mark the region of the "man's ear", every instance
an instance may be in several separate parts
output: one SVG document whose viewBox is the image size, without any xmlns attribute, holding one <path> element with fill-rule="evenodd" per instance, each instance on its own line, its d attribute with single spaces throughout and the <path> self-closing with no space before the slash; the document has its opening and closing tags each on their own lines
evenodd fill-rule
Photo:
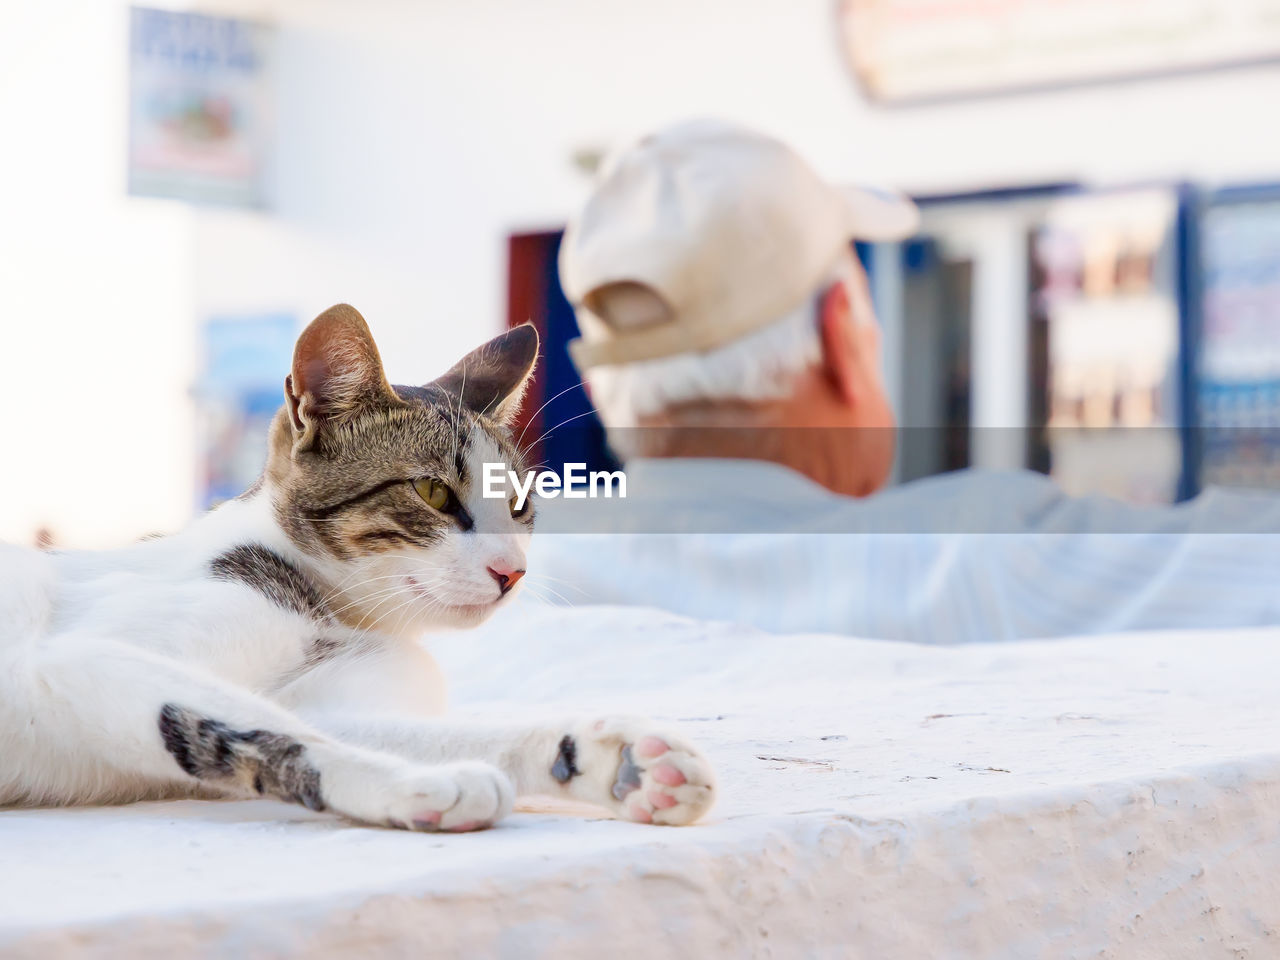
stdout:
<svg viewBox="0 0 1280 960">
<path fill-rule="evenodd" d="M 860 360 L 858 356 L 859 346 L 854 329 L 854 320 L 848 295 L 843 283 L 834 283 L 820 298 L 819 316 L 824 365 L 831 382 L 837 393 L 847 405 L 852 406 L 858 401 L 861 385 L 858 381 Z"/>
<path fill-rule="evenodd" d="M 386 379 L 377 348 L 366 323 L 358 311 L 346 304 L 338 304 L 325 311 L 309 324 L 297 341 L 290 375 L 285 379 L 285 396 L 294 432 L 296 450 L 307 450 L 315 441 L 316 435 L 327 427 L 347 421 L 361 408 L 369 405 L 400 402 Z"/>
<path fill-rule="evenodd" d="M 510 425 L 517 412 L 537 361 L 539 346 L 538 334 L 532 324 L 527 323 L 511 329 L 469 353 L 445 374 L 432 382 L 460 399 L 469 409 L 493 419 L 504 426 Z"/>
</svg>

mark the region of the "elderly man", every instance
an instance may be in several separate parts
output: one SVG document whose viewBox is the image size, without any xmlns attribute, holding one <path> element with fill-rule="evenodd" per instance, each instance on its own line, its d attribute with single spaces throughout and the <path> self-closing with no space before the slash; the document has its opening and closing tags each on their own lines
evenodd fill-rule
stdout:
<svg viewBox="0 0 1280 960">
<path fill-rule="evenodd" d="M 644 604 L 781 631 L 824 631 L 941 643 L 1148 628 L 1280 623 L 1280 551 L 1256 530 L 1280 531 L 1280 498 L 1211 493 L 1180 507 L 1144 511 L 1101 500 L 1070 500 L 1041 474 L 963 472 L 882 491 L 893 459 L 893 417 L 882 385 L 878 331 L 864 275 L 850 241 L 899 239 L 916 229 L 916 209 L 903 198 L 827 185 L 785 145 L 750 131 L 706 121 L 681 124 L 648 137 L 615 158 L 566 232 L 561 253 L 561 281 L 579 316 L 582 338 L 569 346 L 615 448 L 626 461 L 626 498 L 545 502 L 529 564 L 571 602 Z"/>
</svg>

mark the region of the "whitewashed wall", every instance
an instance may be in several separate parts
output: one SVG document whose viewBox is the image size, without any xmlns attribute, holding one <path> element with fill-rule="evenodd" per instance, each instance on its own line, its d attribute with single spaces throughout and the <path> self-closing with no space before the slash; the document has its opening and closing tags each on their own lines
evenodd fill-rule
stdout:
<svg viewBox="0 0 1280 960">
<path fill-rule="evenodd" d="M 0 2 L 0 540 L 27 542 L 38 525 L 47 524 L 63 538 L 80 543 L 109 543 L 181 524 L 191 511 L 194 471 L 189 385 L 193 366 L 191 215 L 181 205 L 125 197 L 127 7 L 102 0 L 41 0 L 37 2 Z"/>
</svg>

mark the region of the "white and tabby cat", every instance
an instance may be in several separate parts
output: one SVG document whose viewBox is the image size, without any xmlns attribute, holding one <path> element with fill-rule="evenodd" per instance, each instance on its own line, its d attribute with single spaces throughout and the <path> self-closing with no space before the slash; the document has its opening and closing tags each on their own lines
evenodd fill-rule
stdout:
<svg viewBox="0 0 1280 960">
<path fill-rule="evenodd" d="M 426 628 L 477 624 L 513 594 L 523 574 L 533 508 L 481 495 L 481 463 L 498 462 L 523 470 L 507 430 L 537 358 L 538 340 L 532 327 L 516 328 L 479 348 L 425 387 L 391 387 L 363 317 L 342 304 L 319 316 L 298 339 L 283 406 L 272 424 L 265 476 L 247 493 L 200 518 L 182 533 L 114 551 L 52 553 L 0 545 L 0 805 L 71 804 L 196 795 L 269 796 L 373 824 L 412 829 L 463 831 L 490 825 L 510 811 L 515 794 L 553 794 L 602 805 L 633 821 L 684 824 L 702 815 L 714 799 L 711 771 L 703 756 L 680 735 L 631 717 L 580 718 L 561 723 L 487 728 L 433 718 L 443 706 L 443 685 L 435 663 L 415 641 Z"/>
</svg>

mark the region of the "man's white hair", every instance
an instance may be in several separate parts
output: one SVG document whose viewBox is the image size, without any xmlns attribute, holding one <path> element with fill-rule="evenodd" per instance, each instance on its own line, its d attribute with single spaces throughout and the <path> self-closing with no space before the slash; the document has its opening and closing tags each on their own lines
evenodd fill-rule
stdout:
<svg viewBox="0 0 1280 960">
<path fill-rule="evenodd" d="M 836 282 L 849 283 L 856 268 L 850 258 L 842 260 L 820 287 L 795 310 L 754 332 L 712 350 L 624 364 L 599 366 L 587 373 L 592 399 L 616 446 L 619 438 L 613 431 L 637 426 L 639 421 L 685 403 L 738 401 L 761 402 L 786 398 L 800 375 L 821 364 L 823 353 L 819 324 L 821 296 Z"/>
</svg>

